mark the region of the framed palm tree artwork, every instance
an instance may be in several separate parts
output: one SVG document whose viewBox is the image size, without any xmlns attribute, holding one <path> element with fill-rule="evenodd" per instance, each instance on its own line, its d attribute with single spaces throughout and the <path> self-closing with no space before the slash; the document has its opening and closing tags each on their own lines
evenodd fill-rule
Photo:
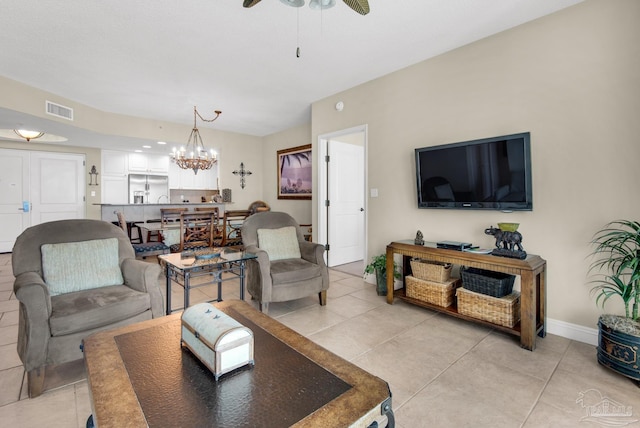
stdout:
<svg viewBox="0 0 640 428">
<path fill-rule="evenodd" d="M 278 188 L 278 199 L 306 199 L 310 200 L 312 197 L 312 147 L 310 144 L 277 151 L 278 173 L 278 178 L 277 182 Z"/>
</svg>

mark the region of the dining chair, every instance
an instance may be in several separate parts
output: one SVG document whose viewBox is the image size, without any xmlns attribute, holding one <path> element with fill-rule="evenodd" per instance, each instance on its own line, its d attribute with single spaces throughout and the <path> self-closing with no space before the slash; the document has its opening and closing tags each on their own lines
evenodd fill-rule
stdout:
<svg viewBox="0 0 640 428">
<path fill-rule="evenodd" d="M 213 227 L 214 231 L 214 235 L 213 237 L 214 241 L 214 245 L 220 246 L 223 245 L 224 239 L 224 232 L 223 219 L 221 215 L 218 207 L 195 207 L 193 211 L 201 213 L 212 212 L 214 213 L 214 225 Z"/>
<path fill-rule="evenodd" d="M 160 208 L 161 218 L 160 220 L 163 227 L 168 223 L 172 222 L 176 222 L 180 220 L 180 215 L 183 213 L 188 212 L 188 207 L 182 208 Z"/>
<path fill-rule="evenodd" d="M 179 244 L 175 244 L 170 247 L 172 252 L 181 252 L 187 250 L 192 250 L 208 248 L 214 246 L 214 232 L 217 221 L 215 211 L 203 211 L 201 212 L 187 212 L 180 214 L 180 240 Z"/>
<path fill-rule="evenodd" d="M 241 230 L 245 219 L 251 215 L 251 211 L 247 210 L 227 210 L 224 212 L 223 229 L 223 235 L 222 246 L 238 246 L 242 245 L 242 235 Z"/>
</svg>

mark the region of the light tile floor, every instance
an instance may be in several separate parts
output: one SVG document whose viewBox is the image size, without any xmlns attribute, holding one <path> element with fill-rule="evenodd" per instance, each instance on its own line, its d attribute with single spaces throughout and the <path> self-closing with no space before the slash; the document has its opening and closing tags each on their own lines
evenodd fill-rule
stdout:
<svg viewBox="0 0 640 428">
<path fill-rule="evenodd" d="M 516 338 L 470 323 L 397 301 L 392 305 L 387 305 L 384 298 L 376 295 L 374 286 L 349 273 L 332 270 L 327 306 L 319 307 L 316 296 L 270 306 L 270 315 L 333 352 L 389 382 L 392 393 L 397 426 L 401 428 L 426 427 L 557 427 L 604 426 L 612 420 L 620 425 L 640 420 L 640 390 L 628 380 L 598 365 L 594 347 L 553 335 L 538 340 L 538 348 L 532 352 L 521 349 Z M 84 427 L 91 410 L 86 379 L 48 391 L 36 399 L 28 399 L 25 392 L 24 373 L 16 349 L 18 303 L 12 291 L 11 254 L 0 254 L 0 427 Z M 624 405 L 630 416 L 614 415 L 606 419 L 600 415 L 589 416 L 588 409 L 607 400 Z M 213 286 L 193 290 L 193 302 L 214 298 Z M 230 281 L 224 285 L 224 299 L 238 298 L 237 284 Z M 172 292 L 175 306 L 180 306 L 182 299 L 181 289 L 175 286 Z"/>
</svg>

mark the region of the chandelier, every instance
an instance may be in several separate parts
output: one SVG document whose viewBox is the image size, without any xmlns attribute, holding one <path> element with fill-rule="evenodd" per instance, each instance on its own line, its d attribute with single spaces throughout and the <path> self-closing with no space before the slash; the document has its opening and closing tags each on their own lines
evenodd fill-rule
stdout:
<svg viewBox="0 0 640 428">
<path fill-rule="evenodd" d="M 172 160 L 182 169 L 192 169 L 196 175 L 199 170 L 206 170 L 211 168 L 217 161 L 216 155 L 213 150 L 207 151 L 205 148 L 196 123 L 197 117 L 206 122 L 214 122 L 219 116 L 222 111 L 215 110 L 216 116 L 212 119 L 208 120 L 203 118 L 198 112 L 194 105 L 194 125 L 187 142 L 186 147 L 182 147 L 178 151 L 174 146 L 172 154 Z"/>
</svg>

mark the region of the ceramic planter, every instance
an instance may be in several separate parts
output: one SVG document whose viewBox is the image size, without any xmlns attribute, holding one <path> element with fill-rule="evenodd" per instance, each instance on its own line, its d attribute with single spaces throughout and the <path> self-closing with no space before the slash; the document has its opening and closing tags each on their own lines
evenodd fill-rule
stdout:
<svg viewBox="0 0 640 428">
<path fill-rule="evenodd" d="M 378 269 L 375 270 L 376 275 L 377 291 L 377 295 L 380 296 L 386 296 L 387 294 L 387 276 L 386 271 L 383 273 Z"/>
<path fill-rule="evenodd" d="M 639 358 L 640 342 L 640 323 L 621 316 L 609 315 L 602 315 L 598 320 L 599 331 L 598 362 L 603 365 L 617 372 L 634 380 L 639 387 L 640 385 L 640 362 Z"/>
</svg>

